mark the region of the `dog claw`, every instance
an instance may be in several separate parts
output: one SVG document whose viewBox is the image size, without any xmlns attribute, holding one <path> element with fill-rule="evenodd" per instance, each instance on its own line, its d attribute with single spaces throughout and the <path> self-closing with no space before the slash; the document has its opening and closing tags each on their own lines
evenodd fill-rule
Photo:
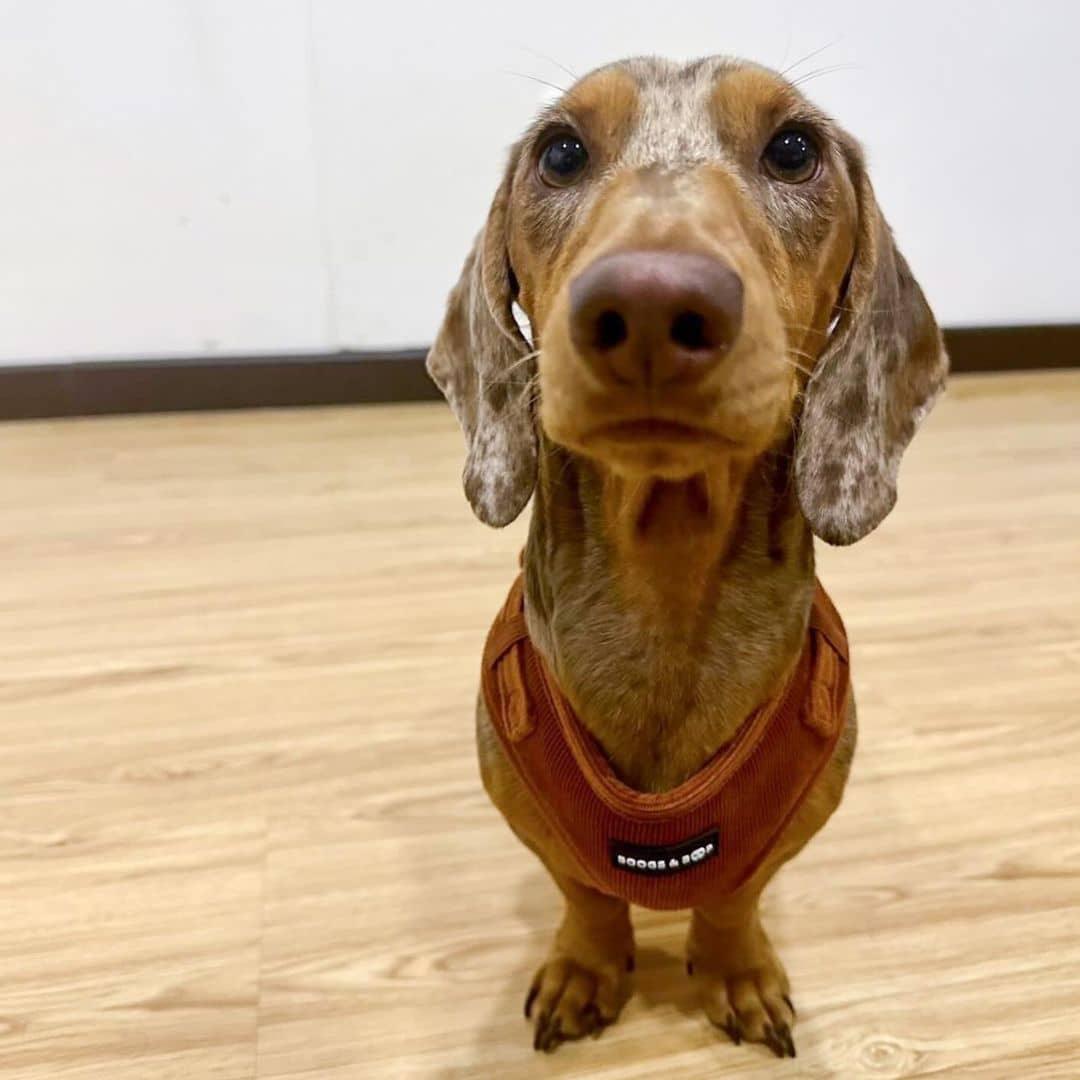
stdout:
<svg viewBox="0 0 1080 1080">
<path fill-rule="evenodd" d="M 793 1017 L 797 1017 L 797 1012 L 790 996 L 785 994 L 782 999 L 785 1003 L 791 1012 Z"/>
<path fill-rule="evenodd" d="M 777 1035 L 783 1046 L 788 1057 L 793 1058 L 797 1057 L 795 1046 L 790 1028 L 787 1024 L 779 1024 L 776 1029 Z"/>
<path fill-rule="evenodd" d="M 545 1012 L 538 1017 L 534 1037 L 533 1047 L 535 1051 L 545 1050 L 552 1018 L 551 1012 Z"/>
<path fill-rule="evenodd" d="M 765 1043 L 776 1056 L 781 1058 L 786 1056 L 786 1051 L 772 1025 L 766 1024 L 763 1029 L 764 1033 L 763 1037 Z"/>
<path fill-rule="evenodd" d="M 546 1034 L 546 1038 L 541 1048 L 546 1053 L 551 1053 L 558 1047 L 562 1040 L 561 1038 L 562 1034 L 561 1022 L 557 1016 L 549 1026 Z"/>
<path fill-rule="evenodd" d="M 694 976 L 694 966 L 693 961 L 687 959 L 686 966 L 686 972 L 688 976 Z"/>
<path fill-rule="evenodd" d="M 538 983 L 534 983 L 528 992 L 524 1006 L 524 1017 L 530 1020 L 532 1010 L 535 1000 L 539 993 L 540 988 Z"/>
<path fill-rule="evenodd" d="M 743 1033 L 737 1017 L 733 1014 L 728 1014 L 728 1016 L 723 1024 L 718 1025 L 736 1046 L 740 1045 L 743 1037 Z"/>
<path fill-rule="evenodd" d="M 786 1024 L 775 1028 L 767 1023 L 764 1028 L 764 1041 L 777 1057 L 796 1057 L 794 1043 L 789 1029 Z"/>
</svg>

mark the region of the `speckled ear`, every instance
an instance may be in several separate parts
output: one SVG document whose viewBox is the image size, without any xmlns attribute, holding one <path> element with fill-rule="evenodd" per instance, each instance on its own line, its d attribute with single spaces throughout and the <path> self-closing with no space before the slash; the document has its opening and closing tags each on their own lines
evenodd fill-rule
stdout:
<svg viewBox="0 0 1080 1080">
<path fill-rule="evenodd" d="M 506 245 L 507 213 L 516 154 L 512 154 L 507 172 L 497 192 L 486 223 L 467 258 L 460 279 L 450 294 L 445 319 L 427 358 L 427 370 L 448 401 L 465 434 L 468 450 L 463 475 L 464 491 L 478 519 L 498 528 L 512 522 L 524 509 L 536 484 L 537 444 L 531 397 L 536 362 L 512 315 L 513 281 Z"/>
<path fill-rule="evenodd" d="M 852 144 L 845 149 L 857 198 L 859 217 L 855 252 L 837 324 L 807 386 L 796 453 L 796 487 L 801 507 L 815 534 L 831 544 L 848 545 L 869 533 L 888 515 L 897 498 L 897 474 L 903 452 L 944 386 L 948 365 L 941 334 L 930 309 L 879 210 L 859 150 Z"/>
</svg>

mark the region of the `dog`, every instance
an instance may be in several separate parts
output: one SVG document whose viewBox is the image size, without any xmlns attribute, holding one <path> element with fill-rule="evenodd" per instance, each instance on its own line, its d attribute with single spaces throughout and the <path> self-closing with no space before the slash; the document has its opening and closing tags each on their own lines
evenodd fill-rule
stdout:
<svg viewBox="0 0 1080 1080">
<path fill-rule="evenodd" d="M 709 1020 L 735 1041 L 761 1042 L 779 1056 L 795 1056 L 789 980 L 758 916 L 758 898 L 771 876 L 821 828 L 841 801 L 857 738 L 842 624 L 815 580 L 813 537 L 846 546 L 872 531 L 893 508 L 901 454 L 944 386 L 948 361 L 934 317 L 879 211 L 859 145 L 779 74 L 751 63 L 716 56 L 686 64 L 640 57 L 596 69 L 546 109 L 513 148 L 484 226 L 465 264 L 426 364 L 467 436 L 464 491 L 481 522 L 504 527 L 534 499 L 522 575 L 488 638 L 477 717 L 478 753 L 485 790 L 519 839 L 537 855 L 566 899 L 565 917 L 525 999 L 535 1049 L 547 1051 L 613 1023 L 631 992 L 634 945 L 628 902 L 691 908 L 686 962 Z"/>
</svg>

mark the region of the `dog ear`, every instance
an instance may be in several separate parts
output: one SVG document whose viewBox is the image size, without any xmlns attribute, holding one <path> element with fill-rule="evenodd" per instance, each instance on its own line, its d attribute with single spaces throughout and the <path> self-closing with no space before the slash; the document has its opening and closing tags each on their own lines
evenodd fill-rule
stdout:
<svg viewBox="0 0 1080 1080">
<path fill-rule="evenodd" d="M 536 484 L 537 442 L 531 399 L 535 361 L 514 319 L 511 309 L 516 289 L 507 248 L 507 222 L 511 185 L 517 157 L 514 151 L 483 228 L 467 258 L 460 279 L 450 294 L 445 318 L 426 360 L 428 372 L 448 401 L 465 434 L 468 449 L 463 474 L 464 491 L 478 519 L 498 528 L 510 523 L 522 512 Z"/>
<path fill-rule="evenodd" d="M 831 544 L 846 545 L 862 538 L 884 520 L 896 501 L 897 474 L 902 453 L 944 386 L 948 362 L 939 328 L 878 207 L 860 152 L 853 144 L 845 148 L 858 209 L 857 235 L 846 287 L 838 303 L 839 319 L 807 385 L 796 452 L 796 488 L 801 508 L 815 534 Z"/>
</svg>

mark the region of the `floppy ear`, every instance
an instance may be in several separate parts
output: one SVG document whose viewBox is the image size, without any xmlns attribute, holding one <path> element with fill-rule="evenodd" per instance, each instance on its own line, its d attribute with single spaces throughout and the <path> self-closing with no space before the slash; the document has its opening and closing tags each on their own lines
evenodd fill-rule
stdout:
<svg viewBox="0 0 1080 1080">
<path fill-rule="evenodd" d="M 525 359 L 531 351 L 512 316 L 514 281 L 509 262 L 506 238 L 509 196 L 517 156 L 514 152 L 490 210 L 488 219 L 465 263 L 461 276 L 449 297 L 446 315 L 427 359 L 427 371 L 447 399 L 464 432 L 468 449 L 463 474 L 464 491 L 478 519 L 497 528 L 509 524 L 520 514 L 532 494 L 536 477 L 537 445 L 530 392 L 536 361 Z"/>
<path fill-rule="evenodd" d="M 840 317 L 807 385 L 796 454 L 796 489 L 801 507 L 814 533 L 831 544 L 849 544 L 865 536 L 885 518 L 896 501 L 897 474 L 902 453 L 944 386 L 948 363 L 939 328 L 878 207 L 859 151 L 851 145 L 845 149 L 858 207 L 857 237 L 846 289 L 839 302 Z"/>
</svg>

